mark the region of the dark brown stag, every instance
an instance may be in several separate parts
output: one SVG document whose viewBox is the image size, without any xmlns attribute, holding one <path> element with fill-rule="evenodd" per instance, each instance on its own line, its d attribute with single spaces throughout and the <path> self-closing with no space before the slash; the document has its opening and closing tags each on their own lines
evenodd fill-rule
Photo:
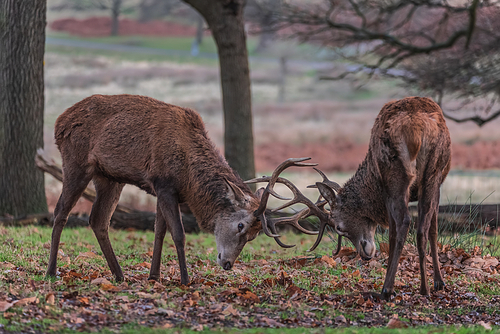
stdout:
<svg viewBox="0 0 500 334">
<path fill-rule="evenodd" d="M 419 256 L 421 279 L 420 294 L 425 295 L 429 294 L 426 272 L 426 254 L 428 241 L 430 241 L 434 278 L 434 289 L 441 290 L 445 286 L 440 270 L 437 245 L 437 218 L 440 193 L 440 187 L 449 171 L 451 162 L 450 137 L 441 109 L 435 102 L 428 98 L 410 97 L 388 103 L 381 110 L 372 129 L 368 153 L 353 177 L 342 187 L 325 180 L 315 184 L 330 206 L 329 219 L 322 221 L 318 238 L 311 251 L 320 243 L 326 224 L 334 226 L 339 236 L 339 248 L 342 235 L 346 237 L 352 242 L 363 259 L 371 259 L 376 251 L 374 236 L 378 224 L 389 228 L 389 255 L 387 272 L 381 297 L 388 300 L 393 293 L 395 277 L 401 253 L 406 240 L 410 224 L 409 201 L 418 201 L 417 244 Z"/>
<path fill-rule="evenodd" d="M 62 156 L 63 168 L 63 189 L 56 208 L 47 276 L 55 276 L 58 249 L 61 234 L 70 212 L 90 181 L 94 183 L 97 195 L 93 205 L 89 221 L 109 266 L 117 281 L 123 280 L 124 276 L 112 249 L 108 234 L 110 218 L 117 204 L 124 184 L 132 184 L 157 197 L 154 249 L 149 279 L 159 280 L 160 276 L 160 264 L 163 241 L 167 230 L 171 233 L 178 255 L 182 285 L 189 282 L 184 248 L 185 237 L 178 204 L 184 202 L 188 204 L 202 229 L 215 234 L 218 254 L 218 262 L 224 269 L 229 270 L 246 243 L 256 237 L 262 227 L 267 235 L 274 237 L 282 245 L 275 233 L 270 233 L 264 216 L 265 204 L 259 199 L 262 195 L 267 203 L 268 192 L 262 188 L 254 194 L 228 164 L 208 137 L 200 116 L 193 110 L 172 105 L 148 97 L 132 95 L 118 95 L 114 96 L 94 95 L 75 104 L 58 117 L 55 127 L 55 139 Z M 306 233 L 318 234 L 301 228 L 294 220 L 287 219 L 276 222 L 269 219 L 270 228 L 273 232 L 276 224 L 292 224 Z M 311 166 L 300 159 L 281 164 L 273 175 L 278 176 L 281 170 L 289 166 Z"/>
</svg>

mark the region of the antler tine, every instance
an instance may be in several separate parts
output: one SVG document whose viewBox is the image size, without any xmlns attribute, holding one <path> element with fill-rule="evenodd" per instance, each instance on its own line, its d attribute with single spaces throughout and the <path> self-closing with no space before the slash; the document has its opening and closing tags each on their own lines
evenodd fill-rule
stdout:
<svg viewBox="0 0 500 334">
<path fill-rule="evenodd" d="M 310 252 L 314 251 L 319 244 L 322 239 L 327 223 L 327 221 L 325 220 L 321 222 L 318 235 L 318 236 L 314 244 L 308 251 L 309 252 Z"/>
<path fill-rule="evenodd" d="M 262 227 L 265 234 L 270 237 L 275 238 L 275 239 L 280 237 L 280 235 L 276 233 L 276 231 L 271 230 L 270 232 L 269 229 L 269 225 L 264 213 L 260 216 L 260 218 Z"/>
<path fill-rule="evenodd" d="M 336 251 L 333 254 L 332 252 L 332 256 L 334 256 L 338 255 L 341 249 L 342 239 L 342 235 L 339 234 L 338 237 L 338 242 Z"/>
<path fill-rule="evenodd" d="M 274 238 L 279 237 L 279 235 L 269 231 L 268 226 L 265 215 L 266 204 L 268 200 L 270 194 L 267 190 L 267 188 L 261 188 L 255 193 L 257 193 L 262 190 L 261 201 L 258 208 L 254 213 L 254 216 L 259 218 L 263 230 L 266 235 Z"/>
<path fill-rule="evenodd" d="M 314 235 L 318 234 L 318 231 L 311 231 L 304 228 L 298 223 L 300 219 L 308 218 L 310 211 L 307 207 L 294 215 L 290 217 L 286 217 L 276 218 L 269 220 L 269 224 L 274 226 L 276 225 L 285 224 L 289 224 L 293 226 L 300 231 L 306 234 L 310 235 Z"/>
<path fill-rule="evenodd" d="M 282 200 L 290 200 L 290 198 L 287 198 L 282 196 L 278 194 L 272 189 L 269 186 L 269 184 L 272 179 L 272 177 L 267 176 L 263 176 L 259 178 L 255 178 L 250 180 L 244 181 L 244 183 L 249 184 L 263 182 L 269 182 L 267 188 L 266 186 L 266 191 L 267 191 L 273 195 L 275 197 Z"/>
<path fill-rule="evenodd" d="M 291 248 L 296 246 L 294 245 L 288 245 L 283 243 L 279 238 L 280 237 L 274 237 L 275 240 L 280 247 L 285 248 Z M 274 224 L 270 223 L 272 224 L 269 224 L 269 228 L 271 229 L 272 233 L 277 234 L 277 231 Z"/>
<path fill-rule="evenodd" d="M 279 199 L 288 200 L 288 198 L 285 198 L 278 194 L 274 190 L 274 186 L 276 182 L 279 178 L 279 175 L 286 169 L 292 166 L 304 167 L 317 166 L 317 163 L 303 163 L 303 161 L 311 160 L 310 156 L 305 158 L 290 158 L 286 160 L 277 167 L 274 171 L 268 184 L 268 191 L 274 196 Z"/>
<path fill-rule="evenodd" d="M 327 185 L 337 192 L 340 191 L 341 187 L 339 184 L 333 181 L 329 180 L 327 176 L 320 170 L 317 168 L 313 167 L 313 169 L 317 171 L 323 179 L 322 183 L 326 184 Z M 309 188 L 317 188 L 317 186 L 315 185 L 310 185 L 306 187 Z"/>
</svg>

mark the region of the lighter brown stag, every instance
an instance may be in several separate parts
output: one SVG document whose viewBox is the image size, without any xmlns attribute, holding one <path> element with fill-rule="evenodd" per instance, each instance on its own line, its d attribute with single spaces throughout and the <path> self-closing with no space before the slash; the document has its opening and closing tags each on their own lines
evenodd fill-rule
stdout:
<svg viewBox="0 0 500 334">
<path fill-rule="evenodd" d="M 394 292 L 394 282 L 399 261 L 410 225 L 409 202 L 418 200 L 417 241 L 421 278 L 420 293 L 424 295 L 429 294 L 426 272 L 426 253 L 429 240 L 434 274 L 434 289 L 441 290 L 445 286 L 440 269 L 438 257 L 437 235 L 438 229 L 437 219 L 440 194 L 440 187 L 449 171 L 451 162 L 450 137 L 441 108 L 429 98 L 409 97 L 396 101 L 387 103 L 381 110 L 372 129 L 368 153 L 353 177 L 342 187 L 330 182 L 319 182 L 315 184 L 330 206 L 329 220 L 323 220 L 317 240 L 312 250 L 318 245 L 327 224 L 333 226 L 339 235 L 339 251 L 341 238 L 345 236 L 351 241 L 362 258 L 368 260 L 375 255 L 376 248 L 374 238 L 377 225 L 389 228 L 389 254 L 387 272 L 381 297 L 388 300 Z"/>
</svg>

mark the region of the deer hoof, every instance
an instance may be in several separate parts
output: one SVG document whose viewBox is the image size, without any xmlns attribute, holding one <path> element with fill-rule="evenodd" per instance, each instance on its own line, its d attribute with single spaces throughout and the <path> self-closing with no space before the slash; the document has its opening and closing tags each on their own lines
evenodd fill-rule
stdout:
<svg viewBox="0 0 500 334">
<path fill-rule="evenodd" d="M 434 288 L 436 291 L 443 290 L 446 284 L 442 281 L 435 281 L 434 284 Z"/>
<path fill-rule="evenodd" d="M 149 280 L 151 280 L 159 282 L 160 280 L 160 275 L 150 275 L 148 279 Z"/>
<path fill-rule="evenodd" d="M 381 299 L 387 300 L 387 301 L 391 299 L 391 296 L 395 296 L 395 292 L 389 292 L 385 287 L 382 291 L 381 295 Z"/>
</svg>

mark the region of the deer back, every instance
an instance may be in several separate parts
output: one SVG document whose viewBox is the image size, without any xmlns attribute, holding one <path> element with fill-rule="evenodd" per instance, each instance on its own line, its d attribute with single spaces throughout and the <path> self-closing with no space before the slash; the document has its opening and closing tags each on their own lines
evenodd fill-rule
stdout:
<svg viewBox="0 0 500 334">
<path fill-rule="evenodd" d="M 133 95 L 120 95 L 114 96 L 94 95 L 77 103 L 68 109 L 57 119 L 55 127 L 55 138 L 62 155 L 64 166 L 77 165 L 92 169 L 95 173 L 117 182 L 132 184 L 154 195 L 159 183 L 165 183 L 177 192 L 181 202 L 187 202 L 202 228 L 211 232 L 215 229 L 214 216 L 225 210 L 234 211 L 234 206 L 248 207 L 251 212 L 258 207 L 257 199 L 250 190 L 230 167 L 210 139 L 209 139 L 200 116 L 193 110 L 165 103 L 148 97 Z M 227 196 L 228 189 L 237 191 L 237 196 Z M 228 188 L 228 182 L 232 187 Z"/>
<path fill-rule="evenodd" d="M 371 165 L 379 169 L 380 176 L 385 183 L 393 178 L 394 170 L 400 163 L 411 180 L 418 183 L 422 180 L 424 173 L 435 175 L 438 171 L 441 176 L 437 182 L 442 183 L 450 168 L 450 154 L 451 139 L 441 109 L 432 99 L 421 97 L 410 97 L 387 103 L 380 112 L 373 127 L 370 141 L 369 152 L 373 158 Z"/>
</svg>

